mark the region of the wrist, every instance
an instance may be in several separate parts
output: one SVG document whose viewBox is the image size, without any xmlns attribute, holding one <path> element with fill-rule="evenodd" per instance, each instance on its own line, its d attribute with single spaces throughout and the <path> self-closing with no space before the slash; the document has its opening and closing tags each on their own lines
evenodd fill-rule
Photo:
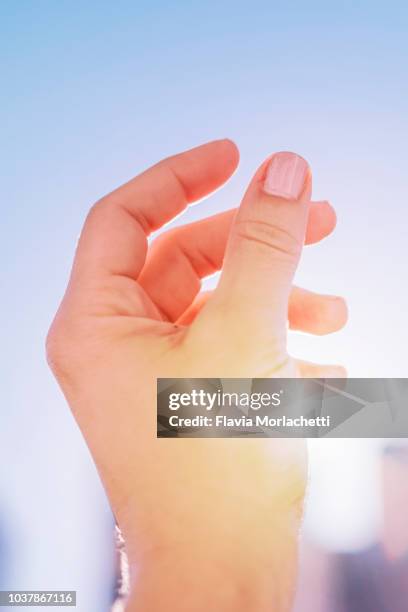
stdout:
<svg viewBox="0 0 408 612">
<path fill-rule="evenodd" d="M 177 556 L 158 559 L 154 566 L 141 566 L 132 582 L 126 612 L 206 612 L 213 609 L 222 612 L 257 612 L 271 610 L 266 605 L 268 600 L 258 576 L 255 581 L 251 573 L 245 572 L 239 565 L 229 559 L 213 559 L 208 553 L 206 559 L 199 559 L 192 553 L 188 559 Z"/>
<path fill-rule="evenodd" d="M 273 541 L 269 538 L 267 542 L 256 542 L 256 532 L 253 539 L 248 533 L 228 542 L 224 533 L 215 534 L 211 542 L 192 538 L 188 546 L 176 547 L 171 550 L 159 550 L 130 566 L 130 594 L 125 612 L 193 612 L 206 612 L 211 609 L 220 612 L 287 612 L 291 606 L 297 563 L 297 531 L 275 531 Z"/>
</svg>

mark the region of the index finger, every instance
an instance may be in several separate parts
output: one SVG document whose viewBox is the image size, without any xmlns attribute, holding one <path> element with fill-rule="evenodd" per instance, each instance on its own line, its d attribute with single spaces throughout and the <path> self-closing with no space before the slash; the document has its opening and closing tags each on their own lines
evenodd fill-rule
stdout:
<svg viewBox="0 0 408 612">
<path fill-rule="evenodd" d="M 86 221 L 78 244 L 73 271 L 73 280 L 78 278 L 96 280 L 112 275 L 120 275 L 136 280 L 145 260 L 147 248 L 147 236 L 179 214 L 188 204 L 201 198 L 214 190 L 225 182 L 231 176 L 238 163 L 239 155 L 236 145 L 228 140 L 218 140 L 200 146 L 163 160 L 99 201 L 91 210 Z"/>
</svg>

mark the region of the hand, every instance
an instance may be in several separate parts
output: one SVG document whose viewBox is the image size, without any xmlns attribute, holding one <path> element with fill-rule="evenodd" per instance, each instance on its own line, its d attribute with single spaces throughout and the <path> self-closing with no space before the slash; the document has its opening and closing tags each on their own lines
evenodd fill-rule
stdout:
<svg viewBox="0 0 408 612">
<path fill-rule="evenodd" d="M 68 289 L 48 336 L 48 357 L 93 455 L 125 539 L 131 570 L 132 586 L 129 611 L 287 610 L 290 604 L 296 563 L 296 544 L 305 485 L 305 448 L 298 440 L 156 439 L 156 377 L 199 377 L 344 376 L 342 368 L 298 363 L 287 354 L 286 339 L 287 319 L 292 328 L 321 334 L 340 328 L 347 318 L 344 300 L 292 288 L 292 282 L 304 242 L 316 242 L 329 233 L 335 225 L 335 214 L 327 202 L 311 203 L 311 172 L 305 160 L 291 153 L 275 154 L 257 170 L 238 211 L 230 211 L 163 233 L 148 249 L 147 236 L 180 213 L 189 204 L 224 184 L 238 164 L 238 151 L 230 141 L 215 141 L 163 161 L 96 203 L 89 213 L 78 246 Z M 199 295 L 201 278 L 223 268 L 217 288 L 211 295 Z"/>
</svg>

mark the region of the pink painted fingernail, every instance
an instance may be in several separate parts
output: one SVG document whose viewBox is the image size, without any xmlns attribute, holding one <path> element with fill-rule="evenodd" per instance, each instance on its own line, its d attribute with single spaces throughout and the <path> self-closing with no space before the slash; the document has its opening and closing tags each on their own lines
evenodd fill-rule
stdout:
<svg viewBox="0 0 408 612">
<path fill-rule="evenodd" d="M 281 152 L 275 154 L 271 159 L 268 166 L 264 183 L 264 191 L 268 194 L 289 200 L 298 200 L 303 192 L 309 168 L 308 163 L 301 157 L 295 153 L 287 152 Z"/>
</svg>

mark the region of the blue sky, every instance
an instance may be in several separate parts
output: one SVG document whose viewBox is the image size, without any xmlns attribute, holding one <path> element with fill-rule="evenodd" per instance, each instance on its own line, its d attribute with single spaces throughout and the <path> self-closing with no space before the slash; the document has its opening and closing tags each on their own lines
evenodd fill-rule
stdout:
<svg viewBox="0 0 408 612">
<path fill-rule="evenodd" d="M 108 509 L 85 448 L 43 360 L 43 338 L 66 284 L 75 242 L 87 210 L 96 199 L 162 157 L 213 138 L 232 137 L 241 149 L 241 167 L 226 188 L 187 212 L 178 222 L 188 221 L 237 204 L 251 174 L 264 157 L 275 150 L 295 150 L 309 159 L 314 171 L 315 198 L 329 198 L 338 209 L 339 223 L 335 236 L 306 250 L 297 281 L 313 289 L 347 295 L 350 306 L 350 324 L 336 336 L 314 339 L 302 334 L 290 339 L 292 350 L 304 358 L 344 363 L 354 376 L 408 376 L 406 362 L 408 295 L 406 283 L 408 208 L 407 186 L 408 12 L 406 2 L 353 2 L 129 2 L 2 2 L 0 10 L 2 149 L 1 155 L 3 268 L 1 272 L 4 349 L 1 354 L 2 400 L 0 490 L 8 522 L 26 543 L 19 548 L 14 544 L 9 580 L 35 587 L 46 571 L 55 585 L 61 580 L 61 570 L 51 560 L 64 548 L 66 578 L 88 593 L 87 610 L 97 609 L 95 594 L 83 578 L 91 558 L 96 581 L 109 572 L 109 564 L 88 551 L 98 542 L 107 543 Z M 24 491 L 15 491 L 16 478 L 35 494 L 30 471 L 44 473 L 40 502 L 30 509 Z M 58 533 L 57 508 L 64 521 L 65 534 L 53 540 L 42 525 L 45 516 L 51 532 Z M 33 564 L 33 548 L 40 537 L 45 540 L 37 564 Z M 95 505 L 102 509 L 100 520 L 93 520 Z M 86 532 L 92 547 L 82 542 Z"/>
</svg>

